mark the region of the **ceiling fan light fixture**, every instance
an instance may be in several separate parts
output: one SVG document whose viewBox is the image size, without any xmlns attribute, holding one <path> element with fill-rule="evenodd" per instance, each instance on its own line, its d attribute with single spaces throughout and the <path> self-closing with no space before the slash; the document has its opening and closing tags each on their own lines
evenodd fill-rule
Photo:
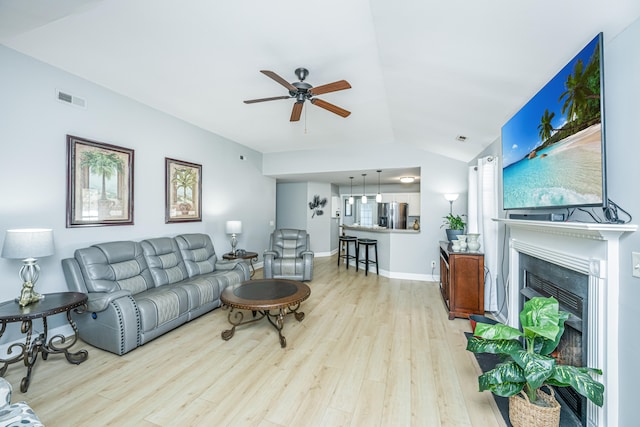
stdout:
<svg viewBox="0 0 640 427">
<path fill-rule="evenodd" d="M 415 178 L 413 177 L 401 177 L 400 180 L 401 183 L 413 183 L 415 180 Z"/>
</svg>

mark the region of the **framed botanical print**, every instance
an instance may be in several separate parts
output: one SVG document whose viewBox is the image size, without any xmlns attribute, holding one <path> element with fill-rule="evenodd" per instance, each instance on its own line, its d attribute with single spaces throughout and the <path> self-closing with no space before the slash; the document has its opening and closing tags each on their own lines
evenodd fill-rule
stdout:
<svg viewBox="0 0 640 427">
<path fill-rule="evenodd" d="M 67 134 L 67 183 L 66 224 L 67 228 L 89 226 L 133 225 L 133 184 L 134 150 L 113 145 L 97 142 Z"/>
<path fill-rule="evenodd" d="M 202 166 L 198 164 L 183 161 L 169 158 L 165 158 L 165 179 L 166 195 L 165 222 L 170 223 L 202 221 L 201 209 L 202 179 Z"/>
</svg>

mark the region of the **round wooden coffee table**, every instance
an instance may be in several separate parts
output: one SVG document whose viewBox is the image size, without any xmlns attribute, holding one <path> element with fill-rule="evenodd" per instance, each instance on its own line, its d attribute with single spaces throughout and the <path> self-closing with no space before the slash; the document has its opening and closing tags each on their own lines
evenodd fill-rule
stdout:
<svg viewBox="0 0 640 427">
<path fill-rule="evenodd" d="M 281 347 L 286 347 L 286 339 L 282 334 L 284 318 L 288 314 L 294 314 L 297 321 L 302 321 L 305 316 L 303 312 L 298 312 L 301 303 L 310 296 L 310 288 L 305 284 L 297 281 L 284 279 L 263 279 L 246 281 L 234 288 L 226 288 L 222 293 L 220 298 L 224 306 L 230 307 L 228 318 L 232 328 L 221 333 L 222 339 L 228 340 L 233 337 L 237 326 L 255 322 L 265 317 L 278 331 Z M 249 310 L 253 312 L 253 317 L 244 321 L 244 312 L 235 310 Z"/>
</svg>

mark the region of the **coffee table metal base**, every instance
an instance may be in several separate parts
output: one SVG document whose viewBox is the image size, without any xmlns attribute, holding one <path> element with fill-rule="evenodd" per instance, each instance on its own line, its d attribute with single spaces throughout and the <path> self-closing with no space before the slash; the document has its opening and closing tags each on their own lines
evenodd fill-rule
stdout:
<svg viewBox="0 0 640 427">
<path fill-rule="evenodd" d="M 243 311 L 234 311 L 234 307 L 231 307 L 228 315 L 228 320 L 231 325 L 233 325 L 231 329 L 226 330 L 221 333 L 221 336 L 224 341 L 231 339 L 234 335 L 236 327 L 258 321 L 266 317 L 270 324 L 278 331 L 281 348 L 286 348 L 286 339 L 282 333 L 285 315 L 294 314 L 296 320 L 300 322 L 304 319 L 305 315 L 304 312 L 297 312 L 300 306 L 300 302 L 295 307 L 280 308 L 279 310 L 272 310 L 276 313 L 272 313 L 271 310 L 259 310 L 253 311 L 253 318 L 246 320 L 244 320 L 245 315 Z"/>
</svg>

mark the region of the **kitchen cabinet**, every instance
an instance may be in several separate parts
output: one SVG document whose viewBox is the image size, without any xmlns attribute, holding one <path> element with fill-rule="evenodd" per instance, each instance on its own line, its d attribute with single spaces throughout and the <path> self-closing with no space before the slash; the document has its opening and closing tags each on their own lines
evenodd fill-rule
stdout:
<svg viewBox="0 0 640 427">
<path fill-rule="evenodd" d="M 408 216 L 420 216 L 421 212 L 420 205 L 421 200 L 420 195 L 420 193 L 409 193 L 407 194 L 408 198 Z"/>
<path fill-rule="evenodd" d="M 454 252 L 451 248 L 451 244 L 447 241 L 440 241 L 440 290 L 451 320 L 457 317 L 467 318 L 472 314 L 484 315 L 484 254 L 476 252 Z"/>
<path fill-rule="evenodd" d="M 409 207 L 408 216 L 420 216 L 420 193 L 382 193 L 382 203 L 394 202 L 403 203 L 408 203 Z"/>
</svg>

